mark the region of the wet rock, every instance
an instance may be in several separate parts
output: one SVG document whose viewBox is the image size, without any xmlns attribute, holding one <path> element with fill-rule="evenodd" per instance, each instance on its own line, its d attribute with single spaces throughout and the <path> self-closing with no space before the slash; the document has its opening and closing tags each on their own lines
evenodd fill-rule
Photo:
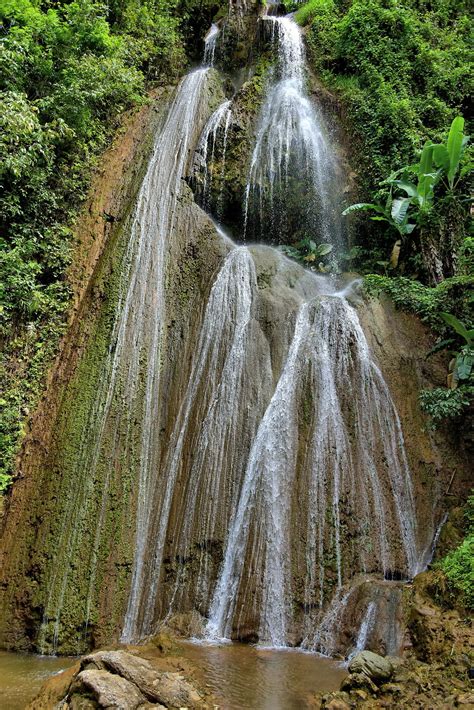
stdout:
<svg viewBox="0 0 474 710">
<path fill-rule="evenodd" d="M 349 664 L 349 669 L 350 673 L 358 674 L 363 673 L 375 682 L 379 682 L 390 679 L 393 673 L 393 666 L 390 660 L 370 651 L 363 651 L 354 657 Z"/>
<path fill-rule="evenodd" d="M 75 694 L 79 695 L 82 693 L 92 694 L 97 703 L 97 706 L 103 708 L 115 708 L 118 710 L 136 710 L 141 705 L 145 704 L 146 700 L 144 696 L 134 684 L 122 677 L 108 672 L 104 670 L 91 669 L 81 671 L 74 682 L 72 689 L 72 698 Z M 76 710 L 83 710 L 84 706 L 78 705 L 74 699 L 74 704 L 68 706 Z"/>
<path fill-rule="evenodd" d="M 88 698 L 81 695 L 74 694 L 70 699 L 69 703 L 65 703 L 59 707 L 59 710 L 97 710 L 97 703 Z"/>
<path fill-rule="evenodd" d="M 460 695 L 456 698 L 456 704 L 460 706 L 469 706 L 474 707 L 474 692 L 470 692 Z"/>
<path fill-rule="evenodd" d="M 124 651 L 111 651 L 109 652 L 99 652 L 85 657 L 82 662 L 81 666 L 83 669 L 88 668 L 94 668 L 111 672 L 118 675 L 137 686 L 148 699 L 154 701 L 160 700 L 154 685 L 157 682 L 159 675 L 148 661 Z"/>
<path fill-rule="evenodd" d="M 378 688 L 371 678 L 365 673 L 360 672 L 352 673 L 345 678 L 341 685 L 341 690 L 350 691 L 354 689 L 366 689 L 374 694 L 377 693 Z"/>
<path fill-rule="evenodd" d="M 168 707 L 179 707 L 177 708 L 187 707 L 196 708 L 203 704 L 200 696 L 192 685 L 186 681 L 183 677 L 177 673 L 163 673 L 155 684 L 155 688 L 158 699 Z"/>
<path fill-rule="evenodd" d="M 323 706 L 325 710 L 350 710 L 350 705 L 342 699 L 338 698 L 332 698 L 326 702 Z"/>
<path fill-rule="evenodd" d="M 392 683 L 385 683 L 387 684 L 383 684 L 380 688 L 380 691 L 385 694 L 396 695 L 402 694 L 403 690 L 403 688 L 400 684 Z"/>
<path fill-rule="evenodd" d="M 115 674 L 138 688 L 142 695 L 142 699 L 160 703 L 172 707 L 197 707 L 201 702 L 201 697 L 194 687 L 189 683 L 178 673 L 167 672 L 163 673 L 157 672 L 149 661 L 124 651 L 103 651 L 85 657 L 82 662 L 82 668 L 105 670 Z"/>
</svg>

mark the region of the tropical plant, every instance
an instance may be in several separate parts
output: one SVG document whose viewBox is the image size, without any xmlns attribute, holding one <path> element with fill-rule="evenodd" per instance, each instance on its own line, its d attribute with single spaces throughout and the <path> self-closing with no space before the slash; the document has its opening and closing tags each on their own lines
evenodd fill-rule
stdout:
<svg viewBox="0 0 474 710">
<path fill-rule="evenodd" d="M 457 419 L 467 411 L 471 404 L 474 393 L 474 387 L 467 385 L 463 385 L 455 389 L 449 389 L 445 387 L 439 387 L 431 389 L 425 389 L 420 392 L 419 399 L 420 407 L 431 419 L 430 428 L 435 429 L 447 420 Z"/>
<path fill-rule="evenodd" d="M 317 270 L 323 272 L 328 269 L 320 260 L 316 266 L 317 261 L 331 253 L 333 249 L 333 245 L 324 243 L 318 244 L 309 237 L 306 237 L 293 245 L 282 245 L 279 249 L 289 257 L 299 262 L 311 267 L 312 270 Z"/>
<path fill-rule="evenodd" d="M 456 174 L 460 179 L 473 167 L 469 162 L 460 170 L 461 160 L 470 137 L 463 134 L 464 118 L 458 116 L 452 122 L 446 144 L 435 144 L 428 141 L 424 144 L 418 164 L 406 166 L 394 172 L 385 180 L 380 183 L 381 188 L 389 187 L 389 193 L 384 206 L 380 203 L 359 203 L 351 205 L 343 213 L 343 217 L 356 211 L 371 211 L 377 213 L 370 218 L 375 221 L 384 221 L 391 225 L 400 235 L 401 241 L 418 227 L 420 231 L 420 239 L 428 261 L 439 261 L 436 254 L 432 254 L 433 249 L 426 249 L 426 236 L 424 232 L 429 214 L 433 208 L 435 189 L 441 179 L 445 178 L 447 189 L 452 192 L 457 187 Z M 395 244 L 389 264 L 392 268 L 396 268 L 401 244 Z M 432 263 L 432 275 L 435 281 L 442 280 L 443 276 L 438 265 Z M 416 181 L 410 181 L 410 175 L 416 175 Z M 404 197 L 398 196 L 399 191 L 405 193 Z"/>
<path fill-rule="evenodd" d="M 390 224 L 393 228 L 397 230 L 401 237 L 411 234 L 416 225 L 410 222 L 409 208 L 411 203 L 411 198 L 394 198 L 391 189 L 384 206 L 379 203 L 356 203 L 345 209 L 342 214 L 345 216 L 357 211 L 371 211 L 377 213 L 369 219 L 376 221 L 384 221 Z"/>
<path fill-rule="evenodd" d="M 472 163 L 467 163 L 460 172 L 461 160 L 471 137 L 463 134 L 465 120 L 459 115 L 452 122 L 446 144 L 437 144 L 426 142 L 423 148 L 418 165 L 403 168 L 390 176 L 385 182 L 391 186 L 399 188 L 417 205 L 420 211 L 430 209 L 433 203 L 435 187 L 442 177 L 446 178 L 448 189 L 453 190 L 456 186 L 455 178 L 459 171 L 459 179 L 472 169 Z M 408 174 L 415 171 L 419 179 L 416 184 L 405 179 L 396 179 L 399 173 Z"/>
<path fill-rule="evenodd" d="M 464 126 L 465 122 L 463 117 L 459 116 L 452 121 L 446 144 L 437 144 L 433 145 L 433 159 L 437 166 L 443 171 L 446 176 L 450 191 L 454 189 L 456 185 L 455 180 L 457 174 L 460 173 L 459 178 L 463 177 L 468 172 L 473 168 L 470 162 L 460 170 L 461 160 L 465 150 L 470 140 L 469 136 L 464 135 Z"/>
<path fill-rule="evenodd" d="M 473 370 L 474 360 L 474 329 L 467 329 L 462 321 L 461 321 L 453 315 L 442 311 L 440 315 L 447 324 L 465 341 L 465 345 L 458 351 L 454 353 L 454 360 L 452 370 L 453 374 L 451 388 L 454 389 L 459 381 L 468 381 Z"/>
</svg>

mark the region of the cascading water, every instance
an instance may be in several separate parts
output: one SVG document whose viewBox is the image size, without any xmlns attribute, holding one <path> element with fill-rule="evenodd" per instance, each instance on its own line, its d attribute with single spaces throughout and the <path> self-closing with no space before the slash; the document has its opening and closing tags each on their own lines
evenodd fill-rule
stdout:
<svg viewBox="0 0 474 710">
<path fill-rule="evenodd" d="M 274 394 L 259 426 L 249 457 L 239 502 L 230 527 L 222 569 L 211 606 L 208 631 L 211 636 L 224 637 L 235 635 L 239 609 L 257 595 L 259 600 L 258 619 L 260 639 L 277 646 L 287 645 L 291 631 L 299 625 L 292 610 L 294 565 L 306 570 L 304 593 L 306 646 L 314 647 L 311 632 L 317 628 L 320 610 L 333 592 L 352 576 L 353 571 L 377 570 L 386 575 L 396 570 L 407 578 L 413 573 L 416 562 L 415 512 L 409 471 L 406 462 L 400 423 L 386 384 L 371 356 L 355 310 L 338 294 L 311 299 L 300 307 L 291 346 Z M 299 506 L 299 521 L 295 517 L 295 492 L 306 491 L 307 501 Z M 254 589 L 255 578 L 247 577 L 246 570 L 261 571 L 260 588 Z M 342 538 L 342 531 L 358 543 L 348 550 Z M 326 559 L 334 560 L 334 575 L 328 572 Z M 298 527 L 298 541 L 292 540 L 296 523 Z M 306 421 L 302 421 L 306 398 Z"/>
<path fill-rule="evenodd" d="M 219 266 L 198 297 L 203 298 L 191 328 L 182 327 L 174 353 L 183 358 L 182 368 L 165 363 L 172 317 L 167 279 L 174 238 L 180 227 L 180 205 L 191 160 L 199 163 L 202 182 L 193 186 L 200 204 L 219 218 L 219 201 L 209 200 L 211 182 L 225 176 L 226 148 L 233 116 L 232 101 L 224 101 L 209 118 L 206 91 L 213 70 L 219 29 L 214 25 L 207 37 L 203 67 L 190 73 L 181 82 L 155 146 L 139 196 L 130 234 L 121 265 L 118 301 L 96 397 L 82 432 L 73 495 L 68 498 L 49 578 L 39 646 L 55 651 L 67 597 L 74 607 L 75 561 L 86 520 L 95 519 L 96 527 L 88 557 L 88 593 L 82 615 L 86 634 L 96 596 L 97 574 L 113 473 L 125 460 L 137 491 L 133 566 L 121 639 L 130 643 L 151 634 L 159 622 L 199 612 L 202 634 L 209 639 L 239 638 L 277 646 L 293 645 L 328 654 L 345 654 L 368 645 L 375 636 L 390 653 L 398 649 L 400 582 L 416 573 L 427 541 L 419 539 L 415 501 L 400 421 L 387 384 L 372 354 L 353 301 L 355 285 L 307 271 L 267 245 L 238 246 L 207 220 L 208 239 L 219 243 Z M 259 22 L 277 55 L 275 70 L 261 110 L 244 199 L 247 235 L 264 233 L 272 241 L 294 229 L 337 247 L 341 240 L 336 212 L 340 209 L 336 152 L 322 118 L 305 91 L 305 64 L 301 32 L 290 18 L 264 17 Z M 89 516 L 95 482 L 103 481 L 98 511 Z M 187 347 L 189 333 L 196 334 L 195 344 Z M 186 277 L 192 280 L 192 261 Z"/>
<path fill-rule="evenodd" d="M 210 293 L 189 378 L 155 487 L 141 488 L 149 513 L 139 518 L 135 570 L 122 639 L 139 639 L 151 632 L 156 621 L 193 608 L 208 617 L 207 638 L 252 637 L 275 646 L 284 646 L 300 635 L 303 647 L 330 652 L 334 628 L 354 593 L 350 585 L 354 572 L 409 578 L 416 568 L 417 551 L 414 501 L 400 422 L 385 381 L 371 355 L 356 312 L 345 298 L 350 289 L 338 292 L 329 280 L 307 273 L 267 247 L 231 247 Z M 304 175 L 310 187 L 308 213 L 317 214 L 319 237 L 334 244 L 340 239 L 330 209 L 336 166 L 322 123 L 304 91 L 304 56 L 300 31 L 289 18 L 263 18 L 279 51 L 278 74 L 264 104 L 245 197 L 247 221 L 256 200 L 263 225 L 267 210 L 275 211 L 275 195 L 283 206 L 287 197 L 283 192 L 294 174 Z M 227 100 L 211 115 L 196 150 L 205 166 L 201 203 L 207 208 L 208 163 L 214 161 L 217 135 L 223 135 L 223 157 L 232 104 Z M 268 308 L 284 313 L 278 336 L 267 332 L 264 315 Z M 270 263 L 270 292 L 262 291 L 261 276 Z M 368 623 L 367 611 L 358 619 L 360 640 Z M 206 51 L 207 62 L 212 64 L 216 48 Z"/>
<path fill-rule="evenodd" d="M 225 166 L 228 134 L 232 117 L 231 100 L 226 100 L 213 113 L 205 127 L 199 142 L 195 155 L 195 161 L 196 167 L 194 172 L 200 174 L 201 182 L 194 181 L 194 190 L 196 198 L 201 207 L 207 211 L 213 211 L 219 218 L 221 213 L 223 185 L 225 173 Z M 216 202 L 212 204 L 211 189 L 216 176 L 220 183 L 220 188 Z M 216 167 L 216 158 L 220 161 Z"/>
<path fill-rule="evenodd" d="M 155 425 L 159 418 L 161 345 L 166 308 L 164 289 L 168 238 L 173 229 L 181 183 L 190 155 L 196 120 L 205 92 L 208 69 L 198 69 L 187 76 L 181 83 L 165 124 L 155 144 L 153 155 L 140 191 L 127 249 L 123 260 L 119 300 L 108 353 L 94 405 L 82 434 L 81 451 L 77 464 L 75 493 L 69 500 L 51 574 L 40 639 L 40 646 L 51 645 L 56 650 L 65 594 L 71 591 L 72 573 L 70 562 L 74 559 L 79 532 L 93 498 L 90 494 L 95 470 L 101 461 L 108 458 L 113 462 L 121 455 L 119 445 L 111 451 L 104 451 L 105 432 L 108 440 L 127 447 L 129 424 L 133 414 L 141 419 L 141 440 L 137 454 L 138 480 L 137 542 L 130 605 L 125 624 L 126 629 L 133 612 L 136 585 L 141 576 L 144 562 L 144 533 L 153 514 L 150 504 L 158 467 L 159 453 L 156 441 Z M 87 628 L 91 599 L 94 592 L 96 562 L 105 508 L 107 504 L 109 475 L 103 487 L 94 545 L 91 551 L 89 592 L 84 613 Z M 138 403 L 137 397 L 141 378 L 144 378 L 144 398 Z M 110 473 L 113 466 L 109 463 L 106 470 Z"/>
<path fill-rule="evenodd" d="M 263 106 L 246 189 L 244 208 L 244 231 L 248 237 L 265 235 L 277 243 L 295 241 L 295 236 L 316 238 L 316 241 L 329 243 L 341 247 L 339 208 L 340 203 L 337 158 L 322 116 L 305 93 L 305 64 L 303 40 L 300 29 L 290 17 L 264 16 L 261 21 L 264 37 L 270 40 L 272 49 L 277 55 L 276 78 L 269 90 Z"/>
<path fill-rule="evenodd" d="M 213 24 L 210 29 L 206 36 L 205 40 L 204 57 L 203 62 L 205 66 L 214 66 L 218 37 L 220 32 L 219 27 L 215 24 Z"/>
</svg>

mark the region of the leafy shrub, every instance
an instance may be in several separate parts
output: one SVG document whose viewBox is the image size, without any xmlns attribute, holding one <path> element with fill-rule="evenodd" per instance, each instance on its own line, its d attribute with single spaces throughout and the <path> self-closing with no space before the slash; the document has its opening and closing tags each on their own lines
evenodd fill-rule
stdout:
<svg viewBox="0 0 474 710">
<path fill-rule="evenodd" d="M 463 385 L 455 389 L 450 389 L 443 387 L 426 390 L 421 391 L 419 398 L 421 409 L 432 418 L 433 428 L 438 426 L 448 419 L 457 419 L 467 410 L 474 398 L 474 386 Z"/>
<path fill-rule="evenodd" d="M 213 0 L 112 0 L 106 4 L 89 0 L 62 2 L 27 0 L 3 0 L 0 6 L 0 236 L 0 439 L 0 489 L 8 485 L 27 414 L 34 407 L 63 330 L 70 296 L 65 273 L 71 259 L 71 239 L 73 222 L 89 185 L 92 167 L 114 132 L 121 112 L 145 100 L 147 84 L 159 81 L 168 83 L 182 71 L 186 62 L 186 44 L 198 46 L 190 19 L 199 15 L 201 28 L 224 2 Z"/>
<path fill-rule="evenodd" d="M 465 1 L 439 0 L 407 0 L 403 3 L 391 0 L 309 0 L 296 14 L 298 21 L 308 27 L 307 38 L 311 63 L 325 85 L 340 98 L 352 148 L 352 163 L 358 174 L 358 188 L 363 201 L 378 201 L 377 186 L 394 169 L 409 162 L 427 139 L 437 143 L 454 117 L 463 113 L 467 115 L 472 84 L 470 69 L 470 50 L 468 5 Z M 390 249 L 386 234 L 379 226 L 356 222 L 354 227 L 357 231 L 359 243 L 370 250 L 380 244 Z M 446 229 L 463 235 L 466 208 L 454 215 L 456 223 L 454 230 L 452 218 Z M 444 228 L 446 209 L 441 204 L 433 224 L 433 231 Z"/>
<path fill-rule="evenodd" d="M 397 308 L 416 314 L 428 325 L 441 335 L 445 336 L 447 332 L 446 325 L 440 313 L 444 311 L 453 313 L 459 318 L 469 324 L 474 320 L 474 310 L 471 295 L 474 284 L 474 275 L 460 276 L 447 279 L 434 288 L 426 286 L 418 281 L 404 277 L 391 277 L 372 274 L 364 277 L 364 286 L 366 294 L 377 297 L 383 292 L 390 296 Z"/>
<path fill-rule="evenodd" d="M 474 494 L 468 498 L 465 511 L 465 518 L 467 526 L 467 536 L 459 547 L 447 555 L 439 564 L 446 576 L 450 585 L 460 592 L 462 601 L 467 609 L 474 610 Z"/>
</svg>

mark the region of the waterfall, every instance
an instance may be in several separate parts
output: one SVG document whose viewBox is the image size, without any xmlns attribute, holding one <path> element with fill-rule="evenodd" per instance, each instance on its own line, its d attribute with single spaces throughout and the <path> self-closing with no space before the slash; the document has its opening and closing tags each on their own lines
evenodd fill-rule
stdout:
<svg viewBox="0 0 474 710">
<path fill-rule="evenodd" d="M 305 571 L 305 606 L 309 609 L 321 609 L 329 587 L 325 558 L 334 559 L 336 588 L 349 580 L 354 570 L 378 569 L 387 576 L 397 570 L 409 578 L 416 563 L 415 513 L 410 473 L 406 461 L 400 422 L 385 382 L 371 355 L 356 312 L 343 297 L 322 295 L 303 304 L 299 309 L 292 342 L 276 389 L 257 431 L 247 464 L 241 495 L 229 530 L 222 568 L 211 605 L 208 633 L 211 637 L 228 637 L 236 633 L 236 608 L 252 595 L 249 587 L 255 582 L 246 576 L 245 570 L 261 570 L 261 588 L 259 592 L 259 638 L 275 646 L 287 646 L 290 629 L 296 624 L 291 601 L 292 555 L 297 554 Z M 295 524 L 294 493 L 300 486 L 309 499 L 298 511 L 298 538 L 305 541 L 299 550 L 292 537 Z M 311 410 L 305 413 L 310 422 L 307 448 L 301 451 L 304 428 L 301 421 L 303 402 L 307 394 L 311 399 Z M 357 549 L 345 550 L 342 537 L 342 528 L 358 538 Z M 317 616 L 312 618 L 313 629 L 317 627 Z"/>
<path fill-rule="evenodd" d="M 48 594 L 40 637 L 40 645 L 45 646 L 53 624 L 51 646 L 56 651 L 64 599 L 71 581 L 71 562 L 74 558 L 80 530 L 92 500 L 91 487 L 94 483 L 94 474 L 101 458 L 109 455 L 112 461 L 119 455 L 119 451 L 104 451 L 106 429 L 113 427 L 112 440 L 118 439 L 122 425 L 127 431 L 129 422 L 124 415 L 136 413 L 142 421 L 138 461 L 138 483 L 137 544 L 130 605 L 133 610 L 134 590 L 142 572 L 144 554 L 143 543 L 145 530 L 152 512 L 150 508 L 151 494 L 158 465 L 158 454 L 154 424 L 157 420 L 160 397 L 160 380 L 159 375 L 164 322 L 166 311 L 164 288 L 168 238 L 173 229 L 181 181 L 188 162 L 198 108 L 203 99 L 208 69 L 199 69 L 188 75 L 181 83 L 163 129 L 159 135 L 139 194 L 128 245 L 122 262 L 119 300 L 108 354 L 103 366 L 99 389 L 83 431 L 75 475 L 77 485 L 67 504 L 48 587 Z M 108 497 L 108 486 L 112 467 L 109 463 L 103 487 L 94 544 L 91 550 L 89 589 L 85 612 L 86 627 L 89 618 L 91 599 L 95 589 L 95 573 L 99 545 Z M 144 401 L 137 402 L 137 393 L 145 362 Z M 118 414 L 112 410 L 118 399 L 121 403 Z"/>
<path fill-rule="evenodd" d="M 184 395 L 164 464 L 162 477 L 164 488 L 154 512 L 156 524 L 146 535 L 149 559 L 153 560 L 150 574 L 141 584 L 142 599 L 140 624 L 133 627 L 129 624 L 123 632 L 126 639 L 140 638 L 152 628 L 166 536 L 169 529 L 173 499 L 179 490 L 177 482 L 184 466 L 189 463 L 183 483 L 183 495 L 173 534 L 174 556 L 189 557 L 193 528 L 198 526 L 203 541 L 213 541 L 217 528 L 226 529 L 228 519 L 222 520 L 223 504 L 231 511 L 235 506 L 239 485 L 238 470 L 242 439 L 247 440 L 258 414 L 258 407 L 245 416 L 246 394 L 245 382 L 252 377 L 257 377 L 256 403 L 270 387 L 269 353 L 258 348 L 258 336 L 252 319 L 257 288 L 254 263 L 247 248 L 231 249 L 211 290 L 195 355 L 188 387 Z M 194 590 L 209 594 L 208 582 L 209 560 L 204 545 L 196 574 L 191 581 Z M 179 608 L 179 597 L 185 594 L 186 581 L 177 578 L 171 605 Z M 237 474 L 232 479 L 226 474 L 229 470 Z M 138 611 L 136 600 L 129 607 Z M 251 373 L 250 365 L 256 366 Z M 193 454 L 189 461 L 190 450 Z"/>
<path fill-rule="evenodd" d="M 336 628 L 356 597 L 353 574 L 378 574 L 383 578 L 409 578 L 415 570 L 418 555 L 415 504 L 400 421 L 385 380 L 372 356 L 355 308 L 347 300 L 352 288 L 338 289 L 332 280 L 311 274 L 268 247 L 236 246 L 226 238 L 227 254 L 210 290 L 187 383 L 181 394 L 174 426 L 154 480 L 141 480 L 134 573 L 122 641 L 138 640 L 153 631 L 156 621 L 193 609 L 207 617 L 206 638 L 253 638 L 273 646 L 287 646 L 298 633 L 304 648 L 332 653 L 338 644 Z M 296 175 L 306 188 L 304 208 L 314 221 L 305 223 L 320 239 L 337 245 L 340 239 L 331 201 L 339 199 L 335 185 L 337 165 L 324 123 L 305 92 L 303 43 L 299 29 L 290 18 L 266 17 L 261 20 L 278 55 L 277 70 L 262 109 L 245 195 L 246 227 L 254 218 L 256 205 L 261 226 L 279 228 Z M 211 210 L 209 195 L 218 145 L 224 172 L 227 136 L 232 114 L 231 101 L 222 102 L 201 133 L 195 157 L 203 165 L 203 187 L 196 191 L 203 207 Z M 371 600 L 360 618 L 356 644 L 366 642 L 376 605 Z M 213 28 L 206 39 L 205 62 L 213 65 L 217 28 Z M 280 330 L 269 333 L 265 312 L 279 313 Z"/>
<path fill-rule="evenodd" d="M 57 650 L 65 598 L 74 593 L 74 562 L 94 497 L 90 494 L 97 481 L 103 482 L 89 557 L 88 593 L 83 614 L 86 635 L 97 592 L 97 572 L 114 468 L 126 459 L 136 491 L 134 558 L 121 641 L 135 642 L 154 632 L 159 622 L 198 611 L 205 638 L 252 640 L 278 647 L 297 644 L 308 650 L 334 654 L 365 646 L 383 607 L 391 610 L 387 647 L 396 648 L 398 589 L 386 591 L 388 580 L 409 579 L 420 567 L 415 499 L 400 420 L 387 383 L 370 348 L 352 297 L 357 283 L 311 273 L 270 246 L 234 244 L 221 228 L 206 222 L 208 241 L 218 242 L 221 259 L 200 292 L 192 329 L 184 322 L 174 357 L 190 357 L 181 369 L 167 364 L 168 324 L 174 319 L 167 286 L 174 234 L 179 230 L 180 201 L 191 160 L 198 161 L 203 182 L 194 187 L 200 205 L 219 218 L 233 102 L 225 100 L 210 117 L 199 137 L 209 76 L 213 74 L 219 28 L 214 24 L 205 39 L 204 65 L 182 79 L 156 142 L 139 195 L 120 269 L 118 299 L 97 392 L 83 430 L 74 475 L 77 484 L 65 507 L 63 525 L 52 562 L 40 639 L 41 648 Z M 337 158 L 324 120 L 306 92 L 304 47 L 300 30 L 290 17 L 261 17 L 262 30 L 278 57 L 261 111 L 244 196 L 246 236 L 263 232 L 274 240 L 298 233 L 338 246 L 341 240 L 336 212 L 340 211 Z M 354 632 L 349 640 L 338 632 L 348 618 Z M 216 200 L 210 197 L 217 180 L 221 187 Z M 367 580 L 373 581 L 374 597 L 366 592 Z M 193 346 L 187 349 L 189 333 L 197 333 Z"/>
<path fill-rule="evenodd" d="M 220 32 L 219 27 L 215 24 L 213 24 L 210 29 L 205 38 L 205 45 L 203 62 L 205 66 L 214 66 L 217 43 L 218 37 Z"/>
<path fill-rule="evenodd" d="M 202 172 L 202 183 L 195 184 L 195 194 L 198 202 L 202 208 L 208 211 L 214 206 L 216 215 L 220 217 L 225 170 L 225 165 L 228 134 L 232 116 L 231 101 L 226 99 L 211 116 L 203 131 L 197 147 L 194 160 L 199 163 L 198 169 Z M 215 205 L 212 204 L 212 185 L 216 172 L 215 161 L 219 154 L 220 164 L 217 176 L 220 182 L 220 189 Z"/>
<path fill-rule="evenodd" d="M 149 255 L 149 261 L 161 270 L 148 280 L 141 272 L 143 287 L 148 292 L 149 300 L 148 306 L 152 309 L 153 337 L 148 366 L 145 396 L 145 408 L 141 448 L 135 560 L 128 609 L 125 618 L 123 636 L 127 637 L 135 622 L 138 596 L 143 572 L 146 538 L 151 519 L 155 513 L 152 507 L 154 485 L 159 467 L 157 459 L 157 446 L 151 446 L 154 433 L 154 425 L 158 420 L 158 408 L 160 403 L 159 376 L 161 331 L 165 306 L 164 288 L 165 280 L 164 266 L 168 233 L 172 231 L 176 205 L 180 192 L 180 186 L 188 162 L 199 104 L 202 100 L 208 69 L 198 69 L 187 76 L 181 84 L 163 130 L 159 138 L 149 170 L 153 174 L 148 186 L 146 177 L 142 191 L 153 189 L 156 199 L 160 200 L 158 214 L 159 222 L 147 224 L 140 212 L 141 202 L 139 198 L 136 223 L 145 224 L 149 241 L 156 246 L 158 257 L 156 261 Z M 143 196 L 144 205 L 150 205 L 150 195 L 146 191 Z M 136 314 L 136 328 L 143 327 L 143 319 Z M 135 274 L 140 274 L 140 261 Z M 141 349 L 135 348 L 135 354 L 139 355 Z M 132 382 L 136 385 L 136 370 Z"/>
<path fill-rule="evenodd" d="M 377 611 L 377 604 L 372 600 L 368 605 L 366 613 L 362 621 L 356 641 L 354 651 L 350 654 L 349 658 L 353 657 L 366 648 L 369 635 L 374 625 Z"/>
<path fill-rule="evenodd" d="M 277 54 L 276 78 L 272 83 L 263 105 L 245 193 L 244 214 L 244 233 L 259 236 L 270 232 L 275 241 L 294 241 L 295 234 L 301 237 L 310 236 L 317 241 L 340 246 L 340 227 L 338 213 L 340 202 L 338 198 L 337 159 L 321 114 L 305 93 L 305 61 L 303 40 L 300 29 L 290 17 L 265 16 L 261 20 L 264 34 L 269 37 L 273 51 Z"/>
</svg>

